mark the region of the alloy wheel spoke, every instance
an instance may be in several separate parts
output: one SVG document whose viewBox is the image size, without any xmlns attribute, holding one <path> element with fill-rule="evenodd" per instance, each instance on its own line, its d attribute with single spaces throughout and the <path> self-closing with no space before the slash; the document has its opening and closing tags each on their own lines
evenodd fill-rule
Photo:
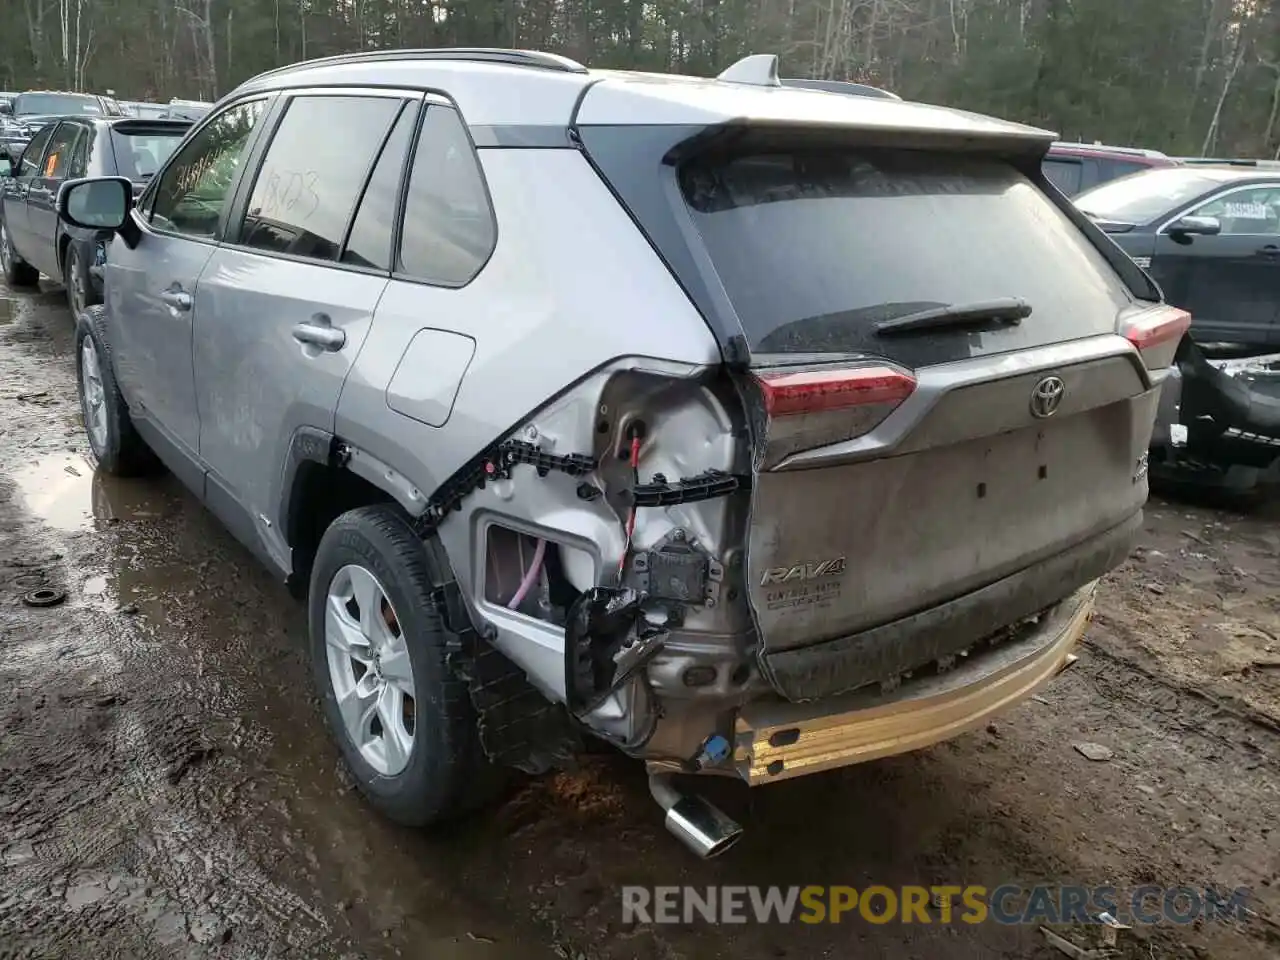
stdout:
<svg viewBox="0 0 1280 960">
<path fill-rule="evenodd" d="M 368 641 L 358 625 L 351 618 L 340 598 L 331 595 L 327 598 L 325 624 L 325 634 L 328 645 L 342 652 L 356 662 L 367 665 L 371 659 Z"/>
<path fill-rule="evenodd" d="M 388 684 L 383 687 L 377 701 L 376 709 L 381 728 L 385 758 L 390 769 L 401 769 L 406 762 L 413 743 L 413 737 L 405 728 L 403 719 L 404 703 L 403 694 L 394 686 Z"/>
<path fill-rule="evenodd" d="M 356 746 L 362 747 L 372 739 L 371 721 L 377 711 L 379 687 L 367 674 L 338 698 L 337 703 L 346 728 Z"/>
<path fill-rule="evenodd" d="M 411 665 L 407 650 L 402 640 L 395 641 L 381 653 L 379 662 L 381 674 L 388 683 L 410 697 L 414 696 L 414 686 Z"/>
<path fill-rule="evenodd" d="M 382 592 L 372 575 L 363 569 L 357 567 L 352 569 L 350 576 L 353 593 L 359 612 L 359 629 L 369 643 L 381 639 L 386 633 L 382 620 L 381 613 Z"/>
</svg>

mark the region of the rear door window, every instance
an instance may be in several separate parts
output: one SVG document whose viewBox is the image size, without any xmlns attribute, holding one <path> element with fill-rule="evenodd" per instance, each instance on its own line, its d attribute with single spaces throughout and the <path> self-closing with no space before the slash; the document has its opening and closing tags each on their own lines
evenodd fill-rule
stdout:
<svg viewBox="0 0 1280 960">
<path fill-rule="evenodd" d="M 91 128 L 86 128 L 82 136 L 78 138 L 71 156 L 67 174 L 68 178 L 80 178 L 87 176 L 88 164 L 92 144 L 96 139 L 96 132 Z"/>
<path fill-rule="evenodd" d="M 913 365 L 947 361 L 1114 332 L 1118 312 L 1133 300 L 1108 263 L 1046 195 L 1000 159 L 896 149 L 835 149 L 751 154 L 690 161 L 679 169 L 680 188 L 715 270 L 739 318 L 753 354 L 872 353 Z M 1027 301 L 1034 312 L 1019 324 L 982 324 L 881 335 L 876 324 L 922 311 L 1012 299 Z"/>
<path fill-rule="evenodd" d="M 59 124 L 51 139 L 42 168 L 42 176 L 46 178 L 61 179 L 66 177 L 79 138 L 83 129 L 79 124 L 64 121 Z"/>
<path fill-rule="evenodd" d="M 337 260 L 362 184 L 403 101 L 392 97 L 300 96 L 292 100 L 271 141 L 254 184 L 245 215 L 239 243 L 262 250 L 327 261 Z"/>
</svg>

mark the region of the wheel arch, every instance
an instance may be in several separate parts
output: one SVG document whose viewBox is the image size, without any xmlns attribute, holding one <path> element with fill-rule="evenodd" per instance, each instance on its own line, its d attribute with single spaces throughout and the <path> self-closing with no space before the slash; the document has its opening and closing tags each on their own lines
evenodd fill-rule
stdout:
<svg viewBox="0 0 1280 960">
<path fill-rule="evenodd" d="M 55 240 L 57 261 L 60 273 L 65 274 L 67 254 L 74 239 L 71 234 L 64 230 L 59 229 Z"/>
<path fill-rule="evenodd" d="M 304 426 L 294 433 L 285 457 L 278 514 L 282 534 L 291 554 L 290 588 L 296 593 L 305 593 L 317 548 L 325 531 L 339 515 L 359 507 L 387 503 L 397 504 L 411 517 L 422 509 L 421 497 L 416 504 L 409 492 L 412 488 L 398 472 L 326 431 Z"/>
</svg>

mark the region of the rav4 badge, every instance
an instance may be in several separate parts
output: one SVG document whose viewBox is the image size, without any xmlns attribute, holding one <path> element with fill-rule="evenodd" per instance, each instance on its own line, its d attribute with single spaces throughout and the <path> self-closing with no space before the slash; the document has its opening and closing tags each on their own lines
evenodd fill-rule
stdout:
<svg viewBox="0 0 1280 960">
<path fill-rule="evenodd" d="M 799 581 L 808 581 L 841 574 L 845 571 L 846 558 L 842 557 L 766 569 L 760 586 L 766 586 Z"/>
</svg>

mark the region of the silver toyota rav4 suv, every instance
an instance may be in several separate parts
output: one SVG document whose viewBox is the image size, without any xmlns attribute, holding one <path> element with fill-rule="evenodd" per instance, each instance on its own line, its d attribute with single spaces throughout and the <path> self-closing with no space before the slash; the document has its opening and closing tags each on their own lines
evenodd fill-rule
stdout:
<svg viewBox="0 0 1280 960">
<path fill-rule="evenodd" d="M 59 214 L 71 223 L 114 231 L 104 270 L 107 303 L 78 317 L 79 381 L 89 442 L 103 470 L 133 474 L 161 460 L 253 551 L 308 596 L 311 658 L 329 726 L 367 799 L 395 821 L 421 825 L 482 804 L 508 766 L 536 773 L 568 760 L 589 735 L 645 761 L 669 829 L 703 857 L 727 849 L 741 828 L 673 776 L 699 773 L 764 784 L 918 748 L 957 734 L 1028 696 L 1066 664 L 1090 617 L 1095 581 L 1127 555 L 1147 496 L 1146 458 L 1160 384 L 1189 317 L 1162 304 L 1150 280 L 1046 182 L 1040 168 L 1051 133 L 948 109 L 787 86 L 773 56 L 748 57 L 714 80 L 594 70 L 543 52 L 461 49 L 363 53 L 280 68 L 241 85 L 196 126 L 135 202 L 127 180 L 75 180 L 60 191 Z"/>
</svg>

